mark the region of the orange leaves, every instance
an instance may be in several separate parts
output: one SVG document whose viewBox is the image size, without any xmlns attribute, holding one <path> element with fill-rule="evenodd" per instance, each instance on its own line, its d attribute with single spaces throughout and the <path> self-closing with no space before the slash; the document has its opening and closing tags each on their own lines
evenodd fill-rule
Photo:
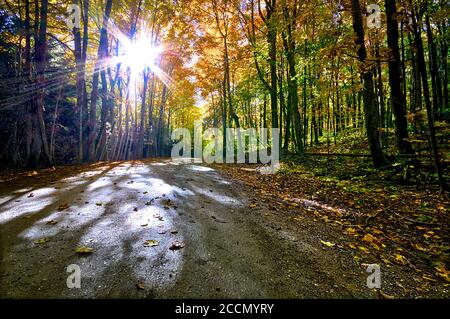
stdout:
<svg viewBox="0 0 450 319">
<path fill-rule="evenodd" d="M 65 204 L 62 204 L 58 206 L 58 210 L 61 211 L 65 210 L 69 208 L 69 204 L 67 203 L 63 203 Z"/>
<path fill-rule="evenodd" d="M 439 265 L 435 267 L 436 271 L 437 271 L 436 273 L 439 277 L 443 279 L 447 282 L 450 282 L 450 272 L 445 266 L 445 265 L 440 263 Z"/>
</svg>

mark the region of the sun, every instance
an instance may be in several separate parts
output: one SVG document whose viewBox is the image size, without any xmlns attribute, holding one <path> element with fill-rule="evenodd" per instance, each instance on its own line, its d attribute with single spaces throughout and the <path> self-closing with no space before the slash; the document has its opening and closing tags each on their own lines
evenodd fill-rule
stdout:
<svg viewBox="0 0 450 319">
<path fill-rule="evenodd" d="M 122 48 L 120 57 L 120 61 L 124 66 L 126 68 L 130 68 L 131 73 L 138 74 L 142 72 L 147 68 L 153 71 L 157 68 L 156 64 L 158 59 L 163 52 L 163 48 L 161 45 L 157 46 L 153 45 L 151 37 L 142 34 L 131 40 L 127 39 L 123 39 L 121 44 Z"/>
<path fill-rule="evenodd" d="M 137 84 L 142 81 L 142 74 L 147 75 L 151 74 L 161 80 L 165 85 L 170 86 L 173 82 L 170 76 L 161 68 L 162 60 L 167 53 L 169 56 L 170 49 L 166 48 L 162 43 L 155 42 L 155 37 L 144 28 L 143 31 L 139 32 L 131 39 L 115 27 L 111 27 L 111 32 L 118 41 L 118 49 L 117 56 L 108 63 L 121 65 L 121 69 L 130 80 L 129 85 L 130 89 Z"/>
</svg>

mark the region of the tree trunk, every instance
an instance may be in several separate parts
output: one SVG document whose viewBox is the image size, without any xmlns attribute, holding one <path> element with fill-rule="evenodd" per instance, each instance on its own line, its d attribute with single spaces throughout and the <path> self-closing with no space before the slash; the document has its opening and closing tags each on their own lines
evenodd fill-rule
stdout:
<svg viewBox="0 0 450 319">
<path fill-rule="evenodd" d="M 277 62 L 276 58 L 277 52 L 277 33 L 275 16 L 274 16 L 276 4 L 276 0 L 266 0 L 266 8 L 267 12 L 266 23 L 268 28 L 267 41 L 269 45 L 269 54 L 270 76 L 270 90 L 271 110 L 271 114 L 272 128 L 278 128 L 278 111 L 277 100 L 278 102 L 277 93 Z M 272 141 L 272 146 L 276 142 Z"/>
<path fill-rule="evenodd" d="M 288 66 L 288 76 L 287 80 L 288 88 L 288 109 L 289 119 L 293 114 L 293 124 L 294 138 L 297 152 L 303 152 L 303 140 L 302 138 L 303 128 L 301 115 L 298 106 L 298 89 L 296 65 L 295 55 L 296 47 L 296 43 L 292 33 L 296 26 L 295 21 L 295 17 L 297 13 L 297 9 L 296 6 L 292 12 L 292 18 L 289 13 L 289 9 L 284 1 L 283 4 L 283 14 L 286 25 L 286 32 L 283 38 L 283 43 L 287 58 Z"/>
<path fill-rule="evenodd" d="M 364 39 L 364 32 L 362 20 L 361 11 L 359 0 L 352 0 L 352 7 L 353 29 L 356 34 L 356 44 L 358 48 L 358 58 L 361 63 L 361 69 L 363 84 L 363 92 L 364 108 L 366 120 L 366 128 L 369 146 L 374 166 L 378 167 L 388 164 L 383 154 L 380 144 L 380 138 L 378 129 L 379 125 L 379 119 L 377 105 L 374 90 L 372 68 L 366 65 L 366 58 L 367 56 Z"/>
<path fill-rule="evenodd" d="M 91 102 L 90 106 L 89 127 L 88 147 L 89 153 L 88 157 L 90 161 L 96 161 L 96 120 L 97 106 L 98 96 L 99 74 L 105 67 L 105 59 L 107 55 L 107 47 L 108 43 L 107 38 L 107 30 L 109 18 L 111 13 L 112 5 L 112 0 L 107 0 L 105 10 L 100 37 L 100 42 L 98 50 L 98 57 L 95 65 L 92 85 Z"/>
<path fill-rule="evenodd" d="M 49 152 L 49 148 L 46 135 L 46 130 L 44 118 L 44 102 L 45 94 L 44 90 L 45 86 L 45 72 L 47 56 L 47 18 L 48 0 L 42 0 L 40 8 L 40 18 L 38 36 L 35 45 L 35 60 L 37 77 L 36 80 L 36 95 L 34 99 L 31 112 L 32 126 L 32 137 L 30 149 L 30 158 L 28 163 L 30 167 L 36 167 L 40 162 L 43 150 L 44 161 L 51 165 L 52 163 Z"/>
<path fill-rule="evenodd" d="M 395 129 L 397 145 L 399 152 L 405 154 L 412 154 L 413 150 L 411 145 L 408 141 L 408 136 L 406 115 L 405 113 L 406 107 L 405 105 L 406 101 L 401 88 L 402 79 L 400 67 L 400 56 L 398 43 L 399 39 L 396 5 L 396 0 L 385 0 L 386 13 L 387 19 L 387 36 L 388 46 L 391 51 L 391 57 L 388 62 L 389 70 L 389 82 L 391 90 L 391 99 L 392 107 L 395 118 Z"/>
<path fill-rule="evenodd" d="M 409 1 L 412 11 L 412 25 L 414 34 L 414 38 L 417 50 L 416 56 L 417 58 L 421 76 L 423 89 L 423 94 L 425 99 L 425 103 L 427 111 L 427 116 L 431 142 L 431 147 L 433 152 L 435 168 L 437 173 L 441 192 L 447 187 L 444 180 L 440 163 L 439 153 L 437 143 L 435 129 L 434 124 L 432 104 L 431 104 L 429 88 L 423 47 L 421 33 L 418 28 L 414 6 L 412 4 L 412 0 Z"/>
<path fill-rule="evenodd" d="M 144 137 L 146 118 L 146 98 L 149 75 L 150 70 L 144 70 L 143 79 L 143 85 L 142 100 L 141 107 L 140 128 L 138 140 L 137 155 L 137 159 L 143 158 L 144 150 Z"/>
<path fill-rule="evenodd" d="M 437 51 L 435 43 L 433 37 L 429 16 L 427 13 L 425 18 L 426 24 L 426 31 L 428 42 L 429 55 L 430 65 L 430 69 L 432 89 L 433 101 L 433 114 L 435 119 L 440 119 L 440 114 L 442 103 L 442 99 L 441 80 L 439 74 L 437 63 Z"/>
<path fill-rule="evenodd" d="M 83 161 L 83 120 L 84 92 L 85 88 L 84 79 L 84 71 L 83 52 L 81 35 L 79 26 L 74 25 L 73 29 L 74 41 L 74 49 L 76 68 L 76 111 L 78 114 L 79 121 L 78 130 L 78 161 L 81 162 Z M 72 4 L 78 5 L 78 0 L 74 0 Z"/>
</svg>

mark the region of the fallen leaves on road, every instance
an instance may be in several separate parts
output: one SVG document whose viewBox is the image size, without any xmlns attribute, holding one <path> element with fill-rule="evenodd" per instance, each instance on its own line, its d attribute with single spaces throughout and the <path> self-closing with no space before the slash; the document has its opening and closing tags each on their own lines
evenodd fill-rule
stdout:
<svg viewBox="0 0 450 319">
<path fill-rule="evenodd" d="M 445 265 L 441 264 L 438 265 L 440 266 L 435 267 L 437 275 L 443 279 L 448 282 L 450 282 L 450 271 L 446 269 Z"/>
<path fill-rule="evenodd" d="M 137 289 L 144 290 L 145 290 L 145 288 L 144 283 L 140 282 L 137 282 L 136 285 Z"/>
<path fill-rule="evenodd" d="M 380 290 L 376 290 L 378 291 L 378 296 L 379 294 L 380 299 L 395 299 L 395 297 L 391 295 L 385 293 Z"/>
<path fill-rule="evenodd" d="M 47 222 L 46 225 L 56 225 L 58 222 L 59 221 L 51 220 Z"/>
<path fill-rule="evenodd" d="M 94 249 L 86 246 L 81 246 L 77 248 L 76 247 L 75 252 L 78 254 L 90 254 L 94 252 Z"/>
<path fill-rule="evenodd" d="M 65 204 L 62 204 L 58 206 L 58 210 L 61 211 L 65 210 L 69 208 L 69 204 L 67 203 L 63 203 Z"/>
<path fill-rule="evenodd" d="M 46 237 L 42 238 L 39 239 L 34 242 L 36 244 L 43 244 L 49 242 L 50 239 Z"/>
<path fill-rule="evenodd" d="M 156 240 L 146 240 L 144 243 L 144 247 L 152 247 L 160 245 L 158 244 L 160 243 Z"/>
<path fill-rule="evenodd" d="M 171 246 L 168 248 L 173 251 L 182 249 L 183 247 L 184 249 L 185 243 L 180 241 L 177 241 L 173 242 Z"/>
<path fill-rule="evenodd" d="M 418 189 L 416 185 L 399 185 L 386 180 L 385 172 L 366 168 L 366 164 L 356 159 L 351 159 L 333 162 L 326 157 L 321 162 L 302 158 L 290 160 L 286 159 L 278 173 L 266 175 L 258 173 L 254 168 L 258 166 L 249 164 L 231 165 L 214 164 L 213 166 L 232 178 L 241 182 L 258 194 L 257 198 L 251 198 L 247 209 L 267 208 L 280 213 L 280 219 L 284 216 L 286 211 L 293 215 L 290 220 L 302 222 L 302 218 L 312 218 L 313 222 L 321 221 L 340 229 L 346 236 L 342 238 L 353 254 L 362 253 L 364 257 L 353 255 L 357 264 L 361 258 L 376 258 L 388 267 L 403 268 L 426 273 L 437 281 L 448 282 L 446 271 L 437 271 L 438 264 L 448 265 L 450 261 L 448 245 L 450 201 L 435 190 L 427 187 Z M 419 278 L 414 284 L 419 290 L 423 284 Z M 322 242 L 321 246 L 332 247 Z M 363 174 L 358 176 L 355 171 Z"/>
<path fill-rule="evenodd" d="M 405 265 L 407 264 L 407 260 L 406 257 L 400 254 L 394 254 L 394 262 L 398 264 Z"/>
<path fill-rule="evenodd" d="M 324 245 L 328 247 L 334 247 L 335 245 L 335 244 L 328 241 L 324 241 L 323 240 L 319 241 Z"/>
</svg>

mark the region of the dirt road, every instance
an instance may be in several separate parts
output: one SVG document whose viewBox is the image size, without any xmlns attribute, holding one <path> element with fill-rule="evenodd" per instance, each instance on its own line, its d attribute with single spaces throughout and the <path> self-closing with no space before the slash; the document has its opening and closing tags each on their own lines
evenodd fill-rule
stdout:
<svg viewBox="0 0 450 319">
<path fill-rule="evenodd" d="M 89 167 L 75 173 L 42 172 L 35 176 L 18 178 L 12 182 L 3 181 L 0 191 L 0 231 L 1 237 L 0 298 L 37 298 L 225 298 L 314 298 L 373 297 L 373 292 L 366 287 L 366 273 L 348 254 L 322 244 L 321 240 L 334 241 L 339 235 L 325 225 L 306 218 L 300 223 L 289 222 L 290 212 L 283 216 L 258 200 L 258 194 L 236 182 L 227 179 L 212 168 L 195 164 L 177 164 L 168 160 L 118 163 Z M 68 289 L 66 282 L 68 277 L 67 266 L 77 264 L 81 271 L 81 288 Z M 92 254 L 82 255 L 75 253 L 75 249 L 82 246 L 93 248 Z"/>
</svg>

